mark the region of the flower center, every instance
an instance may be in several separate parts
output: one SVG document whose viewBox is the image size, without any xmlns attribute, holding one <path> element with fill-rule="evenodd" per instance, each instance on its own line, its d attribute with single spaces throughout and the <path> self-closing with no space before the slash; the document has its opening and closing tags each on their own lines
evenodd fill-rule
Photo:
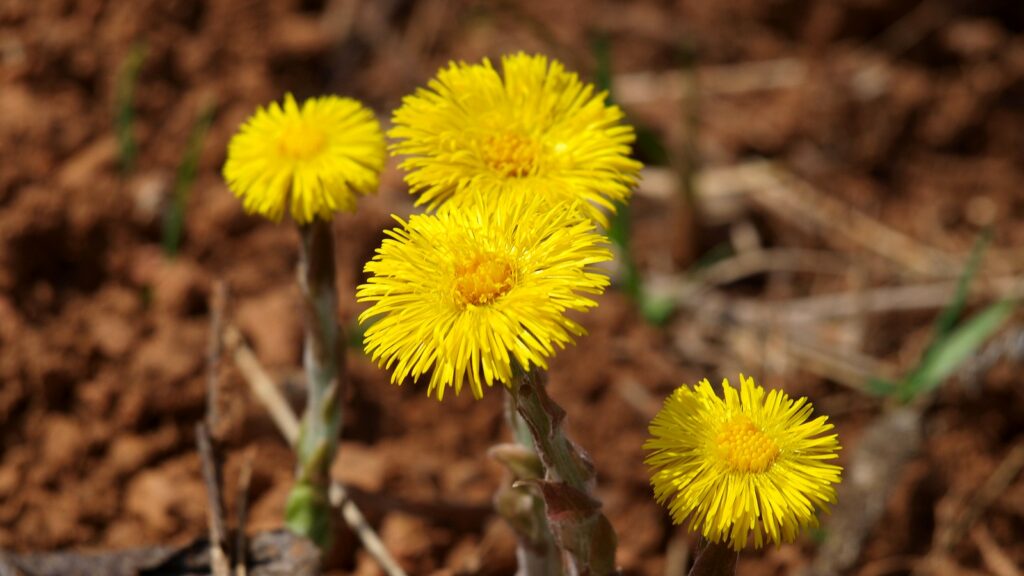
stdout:
<svg viewBox="0 0 1024 576">
<path fill-rule="evenodd" d="M 305 122 L 295 122 L 285 127 L 278 140 L 278 147 L 280 155 L 295 160 L 303 160 L 311 158 L 320 153 L 326 143 L 326 136 L 322 130 Z"/>
<path fill-rule="evenodd" d="M 723 427 L 717 436 L 716 443 L 719 454 L 734 471 L 745 472 L 763 472 L 773 463 L 779 454 L 779 447 L 772 439 L 751 422 L 748 416 L 741 414 L 737 414 L 727 423 Z"/>
<path fill-rule="evenodd" d="M 532 139 L 515 132 L 506 132 L 489 135 L 484 139 L 481 150 L 483 162 L 496 173 L 504 177 L 512 177 L 517 178 L 530 175 L 536 168 L 541 152 L 541 144 Z"/>
<path fill-rule="evenodd" d="M 483 305 L 491 303 L 509 291 L 513 284 L 514 274 L 512 265 L 502 257 L 492 254 L 477 254 L 467 262 L 457 265 L 455 271 L 455 295 L 458 302 L 463 305 Z"/>
</svg>

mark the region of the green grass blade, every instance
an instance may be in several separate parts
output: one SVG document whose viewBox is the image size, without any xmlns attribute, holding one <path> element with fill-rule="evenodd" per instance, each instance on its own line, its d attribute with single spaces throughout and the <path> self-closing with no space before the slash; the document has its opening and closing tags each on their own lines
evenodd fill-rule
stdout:
<svg viewBox="0 0 1024 576">
<path fill-rule="evenodd" d="M 606 100 L 606 104 L 611 105 L 615 103 L 612 94 L 611 44 L 606 35 L 602 34 L 594 35 L 592 46 L 595 62 L 594 84 L 598 91 L 604 91 L 607 93 Z"/>
<path fill-rule="evenodd" d="M 609 239 L 616 248 L 621 265 L 621 286 L 624 292 L 636 302 L 639 302 L 642 292 L 642 288 L 640 276 L 632 256 L 630 244 L 631 230 L 630 217 L 630 206 L 626 203 L 620 203 L 610 221 L 610 225 L 606 232 Z"/>
<path fill-rule="evenodd" d="M 114 125 L 115 133 L 118 143 L 119 165 L 123 174 L 130 174 L 134 169 L 138 148 L 133 131 L 135 110 L 134 105 L 134 93 L 140 71 L 146 56 L 146 48 L 144 44 L 136 43 L 130 50 L 124 60 L 118 73 L 115 89 L 114 116 Z"/>
<path fill-rule="evenodd" d="M 1011 301 L 1001 301 L 990 306 L 951 331 L 928 352 L 916 370 L 907 378 L 906 383 L 901 392 L 904 400 L 909 400 L 919 395 L 932 391 L 940 385 L 980 348 L 983 344 L 1001 328 L 1014 312 L 1015 303 Z"/>
<path fill-rule="evenodd" d="M 165 255 L 172 258 L 177 255 L 184 233 L 186 207 L 197 172 L 199 159 L 207 132 L 213 120 L 215 112 L 215 106 L 211 104 L 205 107 L 193 125 L 184 154 L 178 168 L 173 189 L 172 197 L 164 213 L 162 224 L 162 244 Z"/>
<path fill-rule="evenodd" d="M 907 386 L 904 381 L 894 381 L 876 377 L 868 380 L 866 388 L 867 392 L 876 396 L 892 396 Z"/>
<path fill-rule="evenodd" d="M 953 329 L 964 310 L 966 306 L 970 286 L 979 271 L 984 255 L 991 240 L 991 230 L 987 229 L 981 233 L 976 241 L 963 271 L 959 278 L 954 296 L 936 320 L 931 344 L 928 349 L 938 345 L 945 336 Z"/>
<path fill-rule="evenodd" d="M 631 253 L 630 242 L 631 237 L 630 212 L 628 203 L 619 203 L 615 212 L 610 219 L 609 227 L 606 232 L 610 240 L 617 249 L 622 266 L 622 288 L 639 306 L 642 296 L 642 289 L 640 277 Z M 606 35 L 598 34 L 593 38 L 592 46 L 595 63 L 594 83 L 598 91 L 606 91 L 606 103 L 610 105 L 614 103 L 612 92 L 611 45 Z"/>
</svg>

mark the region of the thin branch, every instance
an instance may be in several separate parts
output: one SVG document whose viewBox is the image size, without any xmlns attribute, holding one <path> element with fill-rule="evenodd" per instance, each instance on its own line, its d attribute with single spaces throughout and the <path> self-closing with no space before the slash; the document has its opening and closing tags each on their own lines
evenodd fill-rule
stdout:
<svg viewBox="0 0 1024 576">
<path fill-rule="evenodd" d="M 714 340 L 721 341 L 735 348 L 744 342 L 757 341 L 771 347 L 771 351 L 797 360 L 805 368 L 858 390 L 863 390 L 866 381 L 872 377 L 891 375 L 896 369 L 887 362 L 850 350 L 837 350 L 822 343 L 827 341 L 824 323 L 820 325 L 800 323 L 818 318 L 795 318 L 786 313 L 787 305 L 802 300 L 794 300 L 764 304 L 745 299 L 730 298 L 721 291 L 713 288 L 704 289 L 699 298 L 691 297 L 697 292 L 689 287 L 668 288 L 662 284 L 652 284 L 652 293 L 673 295 L 680 307 L 694 311 L 694 322 L 677 327 L 676 344 L 685 355 L 694 344 L 705 344 L 709 339 L 703 335 L 714 335 Z M 728 357 L 745 357 L 742 349 L 738 349 Z M 702 330 L 696 340 L 691 333 L 693 329 Z M 701 349 L 700 355 L 709 359 L 712 355 Z"/>
<path fill-rule="evenodd" d="M 690 559 L 690 548 L 687 539 L 687 532 L 683 530 L 677 530 L 667 545 L 665 556 L 665 568 L 664 572 L 665 576 L 680 576 L 687 573 L 687 569 Z"/>
<path fill-rule="evenodd" d="M 1024 466 L 1024 442 L 1015 444 L 985 482 L 977 491 L 972 492 L 970 498 L 953 522 L 941 529 L 936 537 L 933 552 L 944 553 L 950 551 L 956 543 L 960 542 L 976 520 L 984 514 L 987 510 L 1006 490 L 1013 482 Z"/>
<path fill-rule="evenodd" d="M 262 405 L 266 408 L 279 431 L 292 446 L 299 436 L 299 421 L 270 376 L 265 372 L 252 350 L 244 341 L 238 329 L 233 325 L 228 325 L 224 331 L 225 344 L 229 350 L 236 365 L 252 391 Z"/>
<path fill-rule="evenodd" d="M 792 272 L 841 275 L 849 272 L 850 267 L 847 260 L 835 252 L 817 250 L 776 248 L 751 250 L 713 264 L 704 269 L 699 277 L 703 283 L 715 285 L 728 284 L 754 275 L 771 272 Z"/>
<path fill-rule="evenodd" d="M 942 276 L 959 267 L 957 261 L 950 255 L 890 227 L 850 205 L 822 192 L 780 164 L 764 160 L 760 170 L 753 172 L 751 184 L 760 190 L 749 197 L 759 206 L 800 229 L 813 233 L 821 233 L 826 240 L 838 237 L 920 274 L 935 276 Z"/>
<path fill-rule="evenodd" d="M 974 527 L 970 533 L 971 540 L 976 544 L 985 567 L 996 576 L 1021 576 L 1021 571 L 1016 565 L 1012 556 L 1000 546 L 991 533 L 982 523 Z"/>
<path fill-rule="evenodd" d="M 874 288 L 869 290 L 820 295 L 771 304 L 773 309 L 792 323 L 874 314 L 896 311 L 925 310 L 941 308 L 947 304 L 955 294 L 958 281 L 945 281 L 920 284 Z M 1019 299 L 1024 297 L 1024 276 L 1013 276 L 979 280 L 977 287 L 971 290 L 970 301 L 998 299 Z"/>
<path fill-rule="evenodd" d="M 332 505 L 340 508 L 343 519 L 358 535 L 364 547 L 375 559 L 388 576 L 405 576 L 405 572 L 390 555 L 385 546 L 358 507 L 350 498 L 345 488 L 340 482 L 332 481 L 329 487 L 329 498 Z"/>
<path fill-rule="evenodd" d="M 206 424 L 212 436 L 218 437 L 220 420 L 219 413 L 219 384 L 218 373 L 222 348 L 222 332 L 224 312 L 226 307 L 227 296 L 225 283 L 220 279 L 214 284 L 209 303 L 210 313 L 210 335 L 207 348 L 206 367 Z"/>
<path fill-rule="evenodd" d="M 237 526 L 234 565 L 234 576 L 247 576 L 246 539 L 246 528 L 248 517 L 249 494 L 253 469 L 253 451 L 249 450 L 245 456 L 239 476 L 237 494 Z"/>
<path fill-rule="evenodd" d="M 909 271 L 937 278 L 956 276 L 964 258 L 928 245 L 883 223 L 851 205 L 823 192 L 779 163 L 766 160 L 754 160 L 726 167 L 702 170 L 697 176 L 697 204 L 703 215 L 715 222 L 727 221 L 750 203 L 805 232 L 821 235 L 826 242 L 834 243 L 840 239 L 845 243 L 858 246 Z M 678 188 L 677 176 L 669 170 L 646 170 L 638 194 L 654 197 L 667 197 Z"/>
<path fill-rule="evenodd" d="M 203 477 L 206 488 L 208 504 L 208 526 L 210 534 L 210 563 L 213 576 L 231 576 L 230 555 L 227 547 L 228 533 L 225 520 L 224 501 L 220 488 L 222 475 L 222 464 L 216 439 L 219 435 L 220 424 L 219 407 L 219 382 L 218 373 L 222 346 L 221 341 L 222 322 L 226 303 L 226 289 L 223 281 L 218 281 L 214 286 L 210 299 L 210 330 L 206 361 L 206 406 L 205 423 L 196 424 L 196 439 L 201 459 Z"/>
<path fill-rule="evenodd" d="M 784 58 L 773 60 L 746 62 L 724 65 L 702 66 L 697 70 L 698 83 L 702 97 L 733 95 L 796 87 L 806 80 L 808 67 L 805 62 L 794 58 Z M 687 83 L 684 72 L 674 71 L 654 72 L 648 71 L 618 74 L 613 79 L 616 101 L 625 106 L 631 106 L 655 103 L 664 104 L 684 99 L 687 95 Z"/>
<path fill-rule="evenodd" d="M 703 283 L 672 276 L 652 276 L 647 283 L 653 293 L 670 299 L 681 307 L 701 312 L 722 313 L 731 318 L 741 318 L 750 323 L 769 325 L 788 324 L 792 325 L 899 311 L 930 310 L 941 308 L 955 295 L 958 280 L 947 280 L 897 286 L 886 286 L 796 298 L 763 304 L 749 299 L 726 299 L 727 308 L 719 309 L 707 304 L 715 292 L 707 289 Z M 1024 275 L 982 278 L 969 294 L 969 302 L 1024 298 Z"/>
<path fill-rule="evenodd" d="M 224 517 L 224 509 L 220 489 L 220 476 L 216 453 L 210 438 L 209 432 L 204 424 L 198 423 L 196 427 L 196 438 L 202 464 L 203 481 L 206 487 L 208 510 L 208 524 L 210 535 L 210 563 L 213 576 L 231 576 L 231 571 L 229 557 L 226 550 L 227 534 Z"/>
<path fill-rule="evenodd" d="M 875 418 L 865 429 L 846 466 L 850 472 L 839 487 L 837 501 L 826 524 L 827 537 L 819 548 L 808 572 L 809 576 L 820 576 L 847 573 L 860 557 L 867 536 L 883 515 L 888 496 L 905 465 L 918 450 L 922 441 L 922 425 L 926 402 L 887 410 Z"/>
</svg>

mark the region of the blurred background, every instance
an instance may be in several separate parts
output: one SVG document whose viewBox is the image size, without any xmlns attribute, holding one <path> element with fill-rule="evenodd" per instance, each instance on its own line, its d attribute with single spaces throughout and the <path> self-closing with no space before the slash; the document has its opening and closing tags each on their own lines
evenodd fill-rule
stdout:
<svg viewBox="0 0 1024 576">
<path fill-rule="evenodd" d="M 611 230 L 619 252 L 618 283 L 582 321 L 591 333 L 552 361 L 550 392 L 567 411 L 570 435 L 594 456 L 604 506 L 620 536 L 619 561 L 626 574 L 682 574 L 693 538 L 652 501 L 641 449 L 648 422 L 666 395 L 680 384 L 745 374 L 810 400 L 837 424 L 846 471 L 838 505 L 819 529 L 794 544 L 741 555 L 740 574 L 1021 574 L 1024 554 L 1024 390 L 1024 324 L 1013 303 L 1024 291 L 1024 8 L 1018 0 L 685 0 L 674 1 L 266 0 L 2 0 L 0 21 L 0 548 L 16 552 L 183 544 L 206 533 L 205 496 L 192 429 L 205 410 L 204 373 L 212 285 L 223 280 L 228 293 L 226 322 L 237 328 L 297 408 L 302 402 L 300 302 L 294 274 L 298 238 L 293 228 L 246 216 L 219 176 L 228 139 L 254 109 L 291 91 L 299 98 L 333 92 L 362 99 L 387 123 L 391 109 L 451 59 L 474 61 L 520 50 L 550 55 L 611 92 L 639 132 L 635 155 L 648 166 L 633 203 Z M 335 220 L 342 319 L 353 335 L 344 439 L 334 470 L 410 574 L 512 574 L 515 538 L 491 510 L 490 498 L 504 475 L 485 450 L 504 438 L 501 393 L 430 400 L 422 386 L 395 387 L 360 351 L 353 291 L 391 216 L 415 210 L 392 160 L 378 194 Z M 295 461 L 229 357 L 219 368 L 228 487 L 246 457 L 254 454 L 249 530 L 279 528 Z M 343 534 L 329 563 L 335 574 L 378 574 L 378 569 L 350 534 Z"/>
</svg>

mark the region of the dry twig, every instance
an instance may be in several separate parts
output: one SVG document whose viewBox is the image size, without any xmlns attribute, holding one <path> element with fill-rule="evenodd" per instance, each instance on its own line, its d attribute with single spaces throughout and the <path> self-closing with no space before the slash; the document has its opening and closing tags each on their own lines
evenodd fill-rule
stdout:
<svg viewBox="0 0 1024 576">
<path fill-rule="evenodd" d="M 228 325 L 224 331 L 224 341 L 237 367 L 248 384 L 251 390 L 270 415 L 276 426 L 289 443 L 293 445 L 299 434 L 299 422 L 278 389 L 275 383 L 263 369 L 250 347 L 244 342 L 240 332 L 234 325 Z"/>
<path fill-rule="evenodd" d="M 102 553 L 90 552 L 62 552 L 11 554 L 0 551 L 0 575 L 63 576 L 140 576 L 140 574 L 170 576 L 195 576 L 210 573 L 210 544 L 204 539 L 195 541 L 185 546 L 169 547 L 158 547 Z M 256 533 L 251 540 L 248 555 L 251 559 L 250 576 L 321 576 L 320 553 L 312 543 L 285 530 Z"/>
<path fill-rule="evenodd" d="M 679 576 L 687 573 L 687 569 L 690 559 L 690 548 L 687 538 L 687 531 L 677 530 L 669 542 L 667 546 L 665 557 L 665 576 Z"/>
<path fill-rule="evenodd" d="M 210 563 L 213 576 L 231 576 L 231 565 L 226 548 L 227 540 L 227 529 L 225 523 L 223 501 L 220 489 L 220 479 L 218 459 L 208 431 L 205 424 L 199 423 L 196 427 L 196 439 L 201 458 L 204 483 L 206 487 L 208 510 L 208 524 L 210 535 Z"/>
<path fill-rule="evenodd" d="M 841 275 L 849 272 L 849 263 L 837 253 L 829 251 L 798 249 L 759 249 L 741 253 L 709 266 L 700 273 L 698 279 L 701 284 L 710 285 L 725 285 L 758 274 L 774 272 L 794 272 Z"/>
<path fill-rule="evenodd" d="M 983 562 L 990 572 L 996 576 L 1021 576 L 1021 572 L 1010 555 L 997 543 L 987 528 L 983 525 L 976 525 L 970 532 L 971 539 L 977 546 Z"/>
<path fill-rule="evenodd" d="M 237 525 L 234 567 L 234 576 L 247 576 L 246 541 L 246 528 L 248 516 L 249 494 L 253 468 L 253 453 L 251 449 L 246 453 L 238 479 L 237 504 Z"/>
<path fill-rule="evenodd" d="M 932 551 L 928 554 L 943 553 L 950 551 L 955 543 L 962 540 L 976 520 L 981 516 L 1010 485 L 1024 466 L 1024 441 L 1017 444 L 1010 450 L 990 476 L 978 490 L 973 492 L 954 521 L 945 526 L 939 528 Z"/>
<path fill-rule="evenodd" d="M 702 96 L 720 96 L 789 88 L 799 85 L 807 78 L 807 65 L 794 57 L 782 59 L 700 67 L 697 71 L 697 81 Z M 678 71 L 663 72 L 636 72 L 616 75 L 613 80 L 617 102 L 627 106 L 655 103 L 671 103 L 687 97 L 688 87 L 685 73 Z"/>
<path fill-rule="evenodd" d="M 852 456 L 843 482 L 839 487 L 838 502 L 827 522 L 828 537 L 819 549 L 809 573 L 813 576 L 847 573 L 860 556 L 864 541 L 871 528 L 876 525 L 883 512 L 889 491 L 905 464 L 918 449 L 921 441 L 922 405 L 901 407 L 884 412 L 869 425 Z"/>
<path fill-rule="evenodd" d="M 219 430 L 219 382 L 218 375 L 222 346 L 223 319 L 227 298 L 226 287 L 224 281 L 217 281 L 214 285 L 209 304 L 210 312 L 210 333 L 207 350 L 206 367 L 206 423 L 210 433 L 216 438 Z"/>
<path fill-rule="evenodd" d="M 222 476 L 222 464 L 216 439 L 219 428 L 219 384 L 218 373 L 221 350 L 222 321 L 226 304 L 226 288 L 221 280 L 215 284 L 210 300 L 211 320 L 206 362 L 206 406 L 205 423 L 196 424 L 196 439 L 202 463 L 202 472 L 207 494 L 208 506 L 208 527 L 210 535 L 210 563 L 213 576 L 231 576 L 231 564 L 229 552 L 227 548 L 228 532 L 225 520 L 224 502 L 220 487 Z"/>
<path fill-rule="evenodd" d="M 957 261 L 945 253 L 896 230 L 833 197 L 823 193 L 811 184 L 777 163 L 765 161 L 757 169 L 749 172 L 750 184 L 759 192 L 749 195 L 751 199 L 764 209 L 798 228 L 813 233 L 822 233 L 822 237 L 827 241 L 834 237 L 841 237 L 852 244 L 862 247 L 909 270 L 925 275 L 942 277 L 961 269 Z"/>
<path fill-rule="evenodd" d="M 688 285 L 684 281 L 663 278 L 649 284 L 652 293 L 671 296 L 680 307 L 694 312 L 696 322 L 679 326 L 676 336 L 677 347 L 684 353 L 696 343 L 690 332 L 695 324 L 702 329 L 701 334 L 714 334 L 713 339 L 727 343 L 740 357 L 750 360 L 750 342 L 757 342 L 764 358 L 774 353 L 775 358 L 793 358 L 804 368 L 858 390 L 863 390 L 866 381 L 872 377 L 892 375 L 897 371 L 886 362 L 849 350 L 836 350 L 825 345 L 824 326 L 809 326 L 805 323 L 796 323 L 783 312 L 788 302 L 774 302 L 767 304 L 728 297 L 719 290 L 692 284 Z M 701 355 L 705 360 L 714 356 L 702 350 Z M 676 288 L 667 286 L 674 281 Z"/>
<path fill-rule="evenodd" d="M 704 216 L 717 223 L 733 220 L 746 203 L 753 203 L 799 229 L 812 233 L 827 232 L 821 235 L 828 243 L 838 238 L 863 248 L 910 271 L 933 277 L 955 277 L 961 268 L 957 264 L 966 259 L 952 256 L 892 228 L 849 205 L 821 191 L 780 164 L 766 160 L 754 160 L 727 167 L 702 170 L 697 176 L 697 204 Z M 666 197 L 678 188 L 677 177 L 670 170 L 645 170 L 638 193 L 654 197 Z"/>
<path fill-rule="evenodd" d="M 794 324 L 840 318 L 899 311 L 939 309 L 947 305 L 956 293 L 958 280 L 951 280 L 901 286 L 879 287 L 862 291 L 814 296 L 773 304 L 774 313 Z M 1011 299 L 1024 298 L 1024 276 L 981 279 L 972 289 L 968 301 Z"/>
<path fill-rule="evenodd" d="M 725 314 L 731 319 L 741 319 L 750 323 L 766 325 L 793 325 L 805 331 L 803 324 L 898 311 L 929 310 L 943 308 L 956 293 L 958 280 L 939 281 L 897 286 L 884 286 L 863 290 L 819 295 L 761 304 L 757 301 L 730 299 L 722 303 L 727 309 L 707 305 L 716 292 L 707 289 L 704 282 L 677 277 L 657 276 L 649 279 L 647 283 L 652 293 L 670 299 L 680 307 L 693 309 L 706 314 Z M 1024 298 L 1024 275 L 980 279 L 969 294 L 968 302 Z M 727 268 L 741 269 L 770 268 L 768 264 L 756 265 L 745 263 L 741 265 L 723 264 Z M 730 277 L 734 270 L 727 270 Z"/>
</svg>

